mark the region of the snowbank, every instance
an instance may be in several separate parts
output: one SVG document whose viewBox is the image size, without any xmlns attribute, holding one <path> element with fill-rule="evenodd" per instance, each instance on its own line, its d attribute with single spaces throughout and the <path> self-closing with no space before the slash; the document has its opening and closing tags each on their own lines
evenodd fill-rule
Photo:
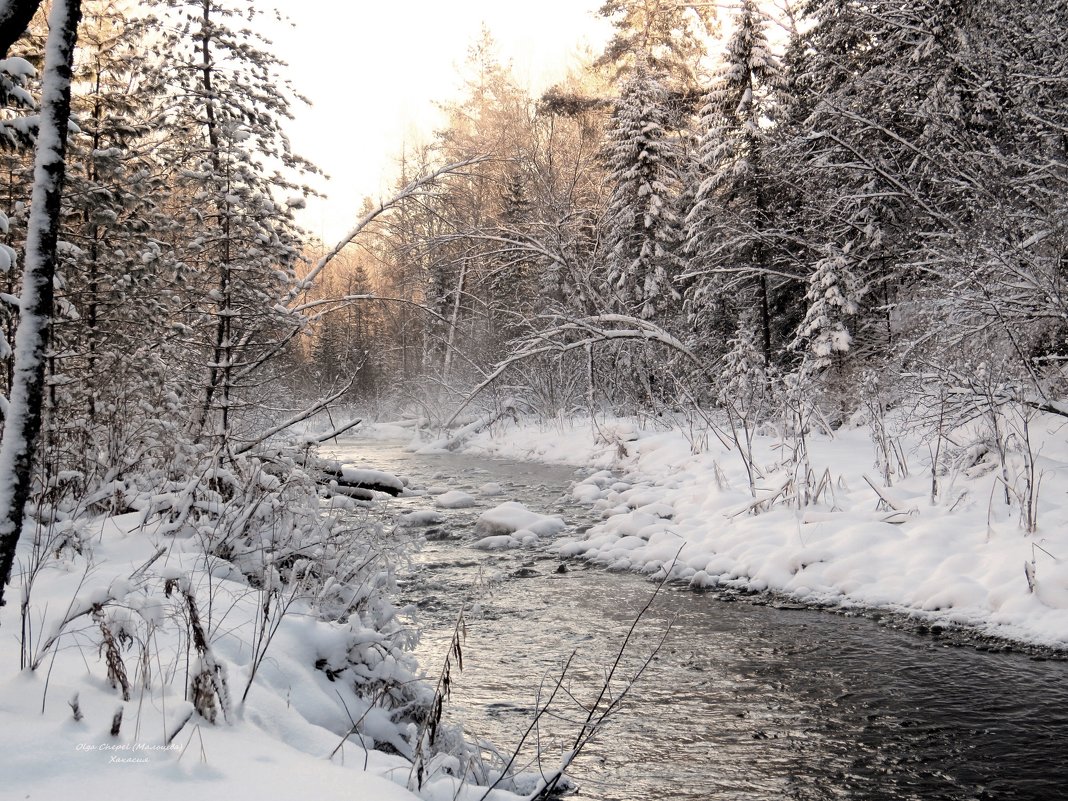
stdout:
<svg viewBox="0 0 1068 801">
<path fill-rule="evenodd" d="M 321 567 L 351 572 L 352 563 L 373 565 L 353 583 L 312 573 L 300 564 L 273 567 L 271 592 L 249 581 L 233 563 L 217 555 L 207 557 L 200 537 L 161 534 L 162 523 L 135 513 L 80 524 L 59 538 L 50 537 L 30 589 L 30 627 L 21 653 L 19 603 L 0 608 L 0 716 L 8 723 L 0 729 L 0 773 L 4 797 L 60 799 L 75 791 L 84 799 L 219 797 L 252 801 L 289 797 L 344 801 L 417 801 L 406 787 L 412 763 L 398 754 L 411 752 L 415 724 L 395 714 L 406 705 L 430 705 L 433 689 L 418 680 L 418 666 L 400 645 L 409 634 L 391 623 L 394 610 L 376 588 L 387 587 L 390 573 L 362 552 L 332 552 L 330 542 L 316 545 Z M 480 799 L 486 788 L 454 786 L 457 781 L 432 765 L 421 798 Z M 26 566 L 35 563 L 29 543 L 20 543 L 20 565 L 11 588 L 16 598 L 23 590 Z M 195 709 L 186 688 L 208 686 L 209 702 Z M 425 525 L 437 512 L 414 512 L 408 522 Z M 515 800 L 516 795 L 494 790 L 493 801 Z M 195 626 L 200 627 L 208 650 L 201 654 Z M 208 684 L 196 682 L 205 669 Z M 23 659 L 35 668 L 18 669 Z"/>
<path fill-rule="evenodd" d="M 471 440 L 467 450 L 502 457 L 580 464 L 599 469 L 573 487 L 573 498 L 600 511 L 604 520 L 581 537 L 557 542 L 553 547 L 562 555 L 585 558 L 614 569 L 657 572 L 679 555 L 673 574 L 699 588 L 722 585 L 749 590 L 773 590 L 807 603 L 888 609 L 928 621 L 972 628 L 989 635 L 1056 647 L 1068 646 L 1068 449 L 1059 419 L 1038 419 L 1031 424 L 1042 482 L 1037 500 L 1037 529 L 1029 535 L 1021 524 L 1025 463 L 1019 457 L 1007 464 L 1011 503 L 1006 505 L 1003 479 L 991 455 L 963 458 L 957 466 L 937 471 L 934 501 L 928 444 L 915 433 L 896 437 L 902 460 L 888 485 L 877 469 L 873 438 L 866 427 L 838 430 L 833 436 L 807 435 L 811 473 L 801 474 L 785 465 L 782 439 L 760 435 L 754 440 L 753 465 L 759 473 L 752 488 L 739 450 L 724 448 L 712 434 L 689 438 L 680 431 L 642 431 L 626 422 L 509 426 L 496 436 L 484 432 Z M 487 517 L 479 532 L 501 536 L 525 525 L 502 511 L 500 529 Z M 805 493 L 817 496 L 807 506 L 798 500 Z"/>
</svg>

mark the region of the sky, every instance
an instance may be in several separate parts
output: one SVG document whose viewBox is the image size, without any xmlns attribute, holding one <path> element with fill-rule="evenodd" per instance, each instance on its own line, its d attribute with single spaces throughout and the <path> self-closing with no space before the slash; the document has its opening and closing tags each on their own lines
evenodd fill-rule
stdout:
<svg viewBox="0 0 1068 801">
<path fill-rule="evenodd" d="M 280 27 L 270 32 L 277 54 L 289 64 L 288 76 L 296 90 L 312 101 L 312 107 L 294 107 L 296 119 L 286 126 L 295 150 L 321 167 L 331 178 L 321 185 L 328 200 L 309 202 L 303 221 L 311 233 L 332 245 L 350 229 L 365 196 L 390 196 L 394 160 L 404 142 L 429 137 L 436 122 L 436 104 L 458 96 L 460 67 L 485 23 L 498 44 L 501 63 L 511 62 L 517 79 L 537 91 L 558 80 L 584 44 L 597 51 L 607 40 L 610 28 L 594 14 L 603 0 L 540 0 L 534 3 L 511 0 L 408 0 L 377 2 L 365 0 L 274 0 L 274 5 L 294 23 L 292 28 Z"/>
</svg>

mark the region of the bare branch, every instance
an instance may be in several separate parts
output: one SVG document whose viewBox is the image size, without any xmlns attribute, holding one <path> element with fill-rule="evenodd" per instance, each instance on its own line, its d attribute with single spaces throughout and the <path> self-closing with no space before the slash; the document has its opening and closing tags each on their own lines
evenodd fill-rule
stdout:
<svg viewBox="0 0 1068 801">
<path fill-rule="evenodd" d="M 311 287 L 327 265 L 349 245 L 372 222 L 383 213 L 395 207 L 407 199 L 416 195 L 445 175 L 454 174 L 465 168 L 490 160 L 489 156 L 484 155 L 446 165 L 427 175 L 414 180 L 387 201 L 380 201 L 377 207 L 368 212 L 358 219 L 353 227 L 328 253 L 321 257 L 309 273 L 291 289 L 282 305 L 288 306 L 294 299 Z"/>
<path fill-rule="evenodd" d="M 234 450 L 235 455 L 240 455 L 249 451 L 273 435 L 307 419 L 318 412 L 350 390 L 359 374 L 359 369 L 342 388 L 328 397 L 319 399 L 310 406 L 294 415 L 285 421 L 272 427 L 254 439 Z"/>
</svg>

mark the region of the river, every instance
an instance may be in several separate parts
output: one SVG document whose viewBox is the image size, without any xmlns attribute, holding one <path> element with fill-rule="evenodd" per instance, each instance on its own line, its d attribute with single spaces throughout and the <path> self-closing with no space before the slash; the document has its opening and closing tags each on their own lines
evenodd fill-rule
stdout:
<svg viewBox="0 0 1068 801">
<path fill-rule="evenodd" d="M 1068 799 L 1068 662 L 1015 652 L 992 653 L 940 637 L 899 630 L 867 617 L 850 617 L 778 603 L 667 586 L 660 592 L 623 659 L 621 675 L 629 675 L 652 652 L 669 622 L 675 621 L 661 648 L 622 706 L 568 772 L 580 785 L 579 797 L 599 801 L 816 799 L 1047 800 Z M 394 444 L 347 439 L 333 449 L 338 458 L 407 476 L 415 488 L 437 486 L 471 492 L 490 481 L 501 484 L 503 495 L 479 498 L 476 508 L 444 511 L 445 521 L 427 529 L 428 539 L 402 577 L 402 601 L 416 605 L 424 634 L 416 654 L 432 680 L 437 678 L 460 606 L 467 608 L 463 672 L 455 671 L 445 719 L 462 725 L 467 735 L 510 748 L 529 725 L 540 683 L 549 692 L 563 663 L 574 652 L 573 670 L 564 686 L 581 702 L 590 703 L 634 618 L 656 588 L 648 578 L 560 560 L 542 550 L 481 551 L 470 547 L 478 514 L 505 500 L 517 500 L 536 512 L 562 515 L 572 534 L 595 522 L 591 510 L 572 501 L 567 489 L 582 474 L 569 467 L 484 459 L 463 455 L 413 455 Z M 541 751 L 549 768 L 571 742 L 583 714 L 570 698 L 541 720 Z M 390 500 L 385 508 L 398 511 L 434 508 L 430 496 Z"/>
</svg>

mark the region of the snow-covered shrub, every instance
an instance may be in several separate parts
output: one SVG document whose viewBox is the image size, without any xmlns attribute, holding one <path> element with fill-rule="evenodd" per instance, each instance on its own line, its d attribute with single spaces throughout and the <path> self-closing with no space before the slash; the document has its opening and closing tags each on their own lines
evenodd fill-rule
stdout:
<svg viewBox="0 0 1068 801">
<path fill-rule="evenodd" d="M 83 513 L 101 492 L 121 497 L 120 508 L 137 510 L 121 518 L 130 546 L 157 549 L 148 567 L 128 581 L 130 566 L 105 560 L 93 570 L 100 580 L 112 572 L 115 578 L 93 593 L 76 586 L 68 615 L 27 643 L 26 664 L 37 664 L 88 615 L 96 625 L 105 674 L 127 696 L 134 675 L 147 675 L 144 665 L 159 661 L 183 666 L 169 673 L 204 721 L 224 723 L 258 684 L 265 664 L 272 664 L 282 646 L 311 682 L 318 675 L 346 690 L 342 697 L 329 699 L 336 707 L 334 729 L 347 714 L 359 722 L 352 734 L 410 757 L 415 725 L 427 716 L 433 693 L 419 680 L 418 667 L 410 652 L 417 635 L 403 623 L 391 599 L 395 589 L 394 566 L 405 554 L 405 539 L 387 535 L 382 526 L 325 504 L 313 477 L 289 456 L 221 458 L 201 447 L 178 441 L 169 449 L 170 464 L 146 458 L 137 470 L 106 487 L 90 486 L 72 475 L 66 485 L 79 490 L 59 492 L 60 482 L 40 494 L 36 516 L 41 522 L 33 559 L 24 560 L 21 576 L 29 621 L 44 615 L 33 599 L 33 575 L 65 553 L 77 563 L 92 564 L 94 542 L 82 530 L 108 531 L 114 519 L 102 514 L 90 521 Z M 195 651 L 187 661 L 174 651 L 183 647 Z M 149 658 L 148 649 L 172 651 Z M 300 633 L 310 621 L 315 633 Z"/>
</svg>

